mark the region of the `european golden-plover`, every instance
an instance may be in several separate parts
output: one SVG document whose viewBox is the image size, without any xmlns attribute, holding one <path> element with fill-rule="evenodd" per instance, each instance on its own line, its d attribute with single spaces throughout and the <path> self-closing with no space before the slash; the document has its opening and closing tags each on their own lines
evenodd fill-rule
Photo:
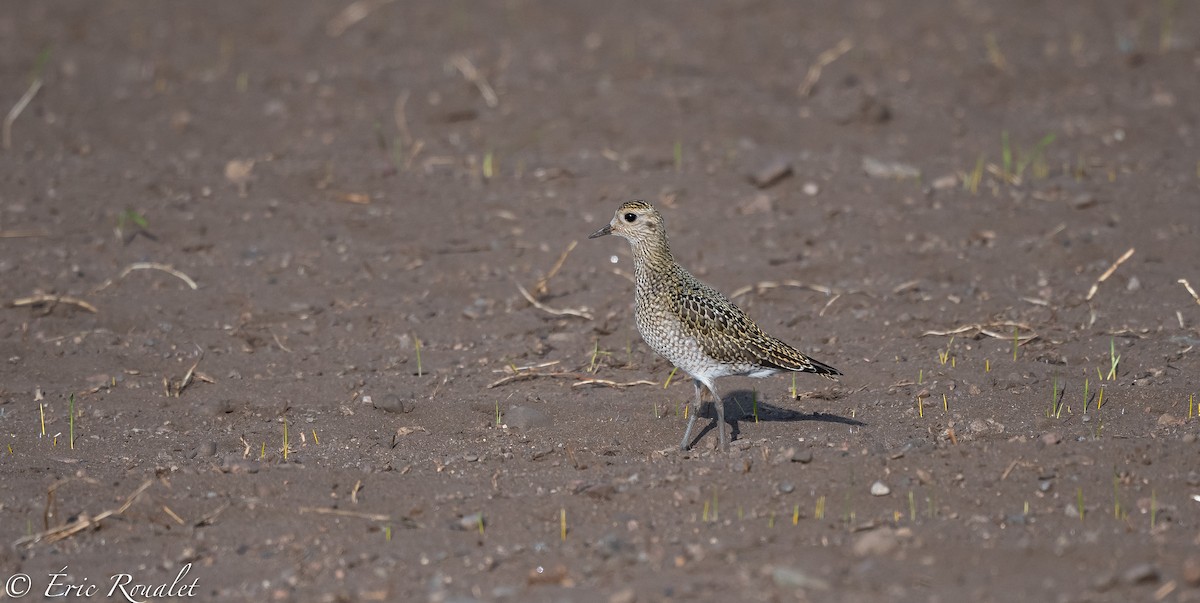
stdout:
<svg viewBox="0 0 1200 603">
<path fill-rule="evenodd" d="M 645 342 L 654 350 L 693 378 L 695 393 L 692 410 L 680 448 L 687 451 L 692 430 L 701 406 L 702 385 L 712 393 L 717 413 L 720 448 L 728 451 L 723 401 L 714 386 L 715 379 L 726 376 L 743 375 L 760 378 L 784 371 L 814 373 L 830 378 L 841 373 L 837 369 L 812 359 L 785 342 L 766 333 L 724 295 L 695 277 L 677 263 L 671 255 L 663 216 L 646 201 L 636 200 L 623 203 L 608 224 L 588 237 L 595 238 L 612 234 L 629 240 L 634 260 L 635 288 L 634 315 L 637 328 Z"/>
</svg>

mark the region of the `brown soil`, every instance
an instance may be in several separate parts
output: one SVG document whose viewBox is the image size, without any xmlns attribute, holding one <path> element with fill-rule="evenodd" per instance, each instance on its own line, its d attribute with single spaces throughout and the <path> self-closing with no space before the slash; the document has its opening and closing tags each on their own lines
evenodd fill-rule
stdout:
<svg viewBox="0 0 1200 603">
<path fill-rule="evenodd" d="M 138 583 L 170 583 L 188 562 L 197 598 L 212 600 L 565 601 L 1199 601 L 1200 424 L 1189 402 L 1200 389 L 1200 307 L 1179 279 L 1200 287 L 1200 2 L 1154 2 L 692 3 L 366 2 L 20 2 L 0 14 L 0 111 L 15 106 L 36 76 L 43 85 L 15 120 L 0 168 L 0 575 L 27 574 L 38 597 L 52 580 L 107 591 L 112 574 L 130 573 Z M 839 383 L 788 377 L 722 380 L 736 439 L 731 453 L 715 453 L 712 420 L 691 453 L 676 450 L 692 385 L 642 344 L 632 323 L 629 251 L 621 239 L 584 240 L 626 198 L 648 198 L 666 214 L 678 260 L 741 304 L 766 329 L 846 373 Z M 518 283 L 550 310 L 577 309 L 589 318 L 552 314 L 525 301 Z M 536 287 L 574 241 L 558 273 Z"/>
</svg>

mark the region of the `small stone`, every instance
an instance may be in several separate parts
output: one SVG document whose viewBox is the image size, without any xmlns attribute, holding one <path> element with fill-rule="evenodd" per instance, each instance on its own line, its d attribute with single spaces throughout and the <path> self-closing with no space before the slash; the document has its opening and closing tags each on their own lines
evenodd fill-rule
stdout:
<svg viewBox="0 0 1200 603">
<path fill-rule="evenodd" d="M 855 555 L 862 557 L 868 556 L 887 555 L 894 551 L 899 545 L 899 539 L 894 529 L 882 528 L 861 534 L 852 545 L 852 550 Z"/>
<path fill-rule="evenodd" d="M 509 408 L 503 417 L 504 423 L 511 428 L 520 429 L 527 429 L 547 426 L 552 423 L 551 418 L 544 412 L 535 408 L 524 406 L 514 406 Z"/>
<path fill-rule="evenodd" d="M 922 485 L 928 485 L 933 483 L 933 478 L 932 474 L 928 471 L 923 469 L 917 469 L 916 471 L 918 479 Z"/>
<path fill-rule="evenodd" d="M 865 173 L 871 178 L 890 179 L 916 179 L 920 177 L 920 171 L 917 167 L 899 162 L 894 162 L 884 161 L 865 155 L 862 159 L 862 167 Z"/>
<path fill-rule="evenodd" d="M 795 485 L 790 482 L 783 482 L 778 485 L 777 490 L 782 494 L 788 494 L 792 493 L 795 489 Z"/>
<path fill-rule="evenodd" d="M 777 183 L 786 177 L 792 174 L 793 169 L 789 159 L 781 157 L 776 157 L 761 166 L 750 175 L 750 181 L 758 188 L 767 188 Z"/>
<path fill-rule="evenodd" d="M 637 600 L 635 591 L 631 588 L 626 588 L 612 594 L 608 599 L 609 603 L 636 603 Z"/>
<path fill-rule="evenodd" d="M 1200 555 L 1194 554 L 1185 559 L 1182 566 L 1181 576 L 1186 583 L 1193 587 L 1200 587 Z"/>
<path fill-rule="evenodd" d="M 791 457 L 791 461 L 803 464 L 807 464 L 813 462 L 813 453 L 811 449 L 806 449 L 795 452 Z"/>
<path fill-rule="evenodd" d="M 802 186 L 802 191 L 805 195 L 810 196 L 815 196 L 820 193 L 820 188 L 818 184 L 814 182 L 807 182 Z"/>
<path fill-rule="evenodd" d="M 1140 280 L 1136 276 L 1132 276 L 1129 280 L 1126 287 L 1128 291 L 1136 291 L 1140 289 L 1141 285 Z"/>
<path fill-rule="evenodd" d="M 479 530 L 481 526 L 486 527 L 486 522 L 483 517 L 482 513 L 478 512 L 463 516 L 452 525 L 454 529 L 466 531 Z"/>
<path fill-rule="evenodd" d="M 1072 198 L 1069 202 L 1070 206 L 1075 209 L 1086 209 L 1093 206 L 1097 203 L 1095 196 L 1090 193 L 1082 193 Z"/>
<path fill-rule="evenodd" d="M 1049 446 L 1050 445 L 1055 445 L 1061 442 L 1061 435 L 1056 432 L 1051 432 L 1044 434 L 1040 437 L 1039 442 L 1043 445 Z"/>
<path fill-rule="evenodd" d="M 386 393 L 376 398 L 372 397 L 372 404 L 374 408 L 387 412 L 399 414 L 411 413 L 415 408 L 415 400 L 411 399 L 403 399 L 398 395 L 394 393 Z"/>
<path fill-rule="evenodd" d="M 1152 563 L 1141 563 L 1129 568 L 1121 576 L 1121 581 L 1128 585 L 1135 585 L 1150 582 L 1155 582 L 1159 580 L 1159 570 Z"/>
<path fill-rule="evenodd" d="M 1197 434 L 1191 432 L 1187 432 L 1181 437 L 1181 441 L 1185 444 L 1191 444 L 1196 442 L 1198 438 Z"/>
<path fill-rule="evenodd" d="M 871 495 L 876 496 L 886 496 L 890 494 L 890 488 L 885 484 L 881 481 L 876 481 L 871 485 L 870 490 Z"/>
<path fill-rule="evenodd" d="M 797 568 L 787 567 L 776 567 L 771 572 L 772 579 L 776 586 L 780 588 L 826 590 L 830 588 L 829 583 L 823 579 L 815 576 L 811 576 L 807 573 Z"/>
</svg>

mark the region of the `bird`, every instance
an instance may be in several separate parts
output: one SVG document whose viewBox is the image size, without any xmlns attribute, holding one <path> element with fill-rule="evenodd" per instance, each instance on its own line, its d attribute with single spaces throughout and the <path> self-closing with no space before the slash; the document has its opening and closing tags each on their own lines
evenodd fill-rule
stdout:
<svg viewBox="0 0 1200 603">
<path fill-rule="evenodd" d="M 632 250 L 635 278 L 634 315 L 636 326 L 643 339 L 654 351 L 691 376 L 695 391 L 693 407 L 680 447 L 681 451 L 688 451 L 692 430 L 700 410 L 703 387 L 712 394 L 716 409 L 721 451 L 728 451 L 723 401 L 714 384 L 716 379 L 727 376 L 765 377 L 782 372 L 814 373 L 832 379 L 843 373 L 806 355 L 787 343 L 765 332 L 742 310 L 716 289 L 700 280 L 678 264 L 671 253 L 664 217 L 649 202 L 632 199 L 620 205 L 609 223 L 590 235 L 589 240 L 613 234 L 627 240 Z"/>
</svg>

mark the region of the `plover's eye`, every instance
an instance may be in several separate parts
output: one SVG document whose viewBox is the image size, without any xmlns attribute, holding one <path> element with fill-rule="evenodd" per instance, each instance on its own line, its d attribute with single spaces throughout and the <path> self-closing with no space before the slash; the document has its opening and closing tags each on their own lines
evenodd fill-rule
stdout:
<svg viewBox="0 0 1200 603">
<path fill-rule="evenodd" d="M 623 215 L 624 220 L 629 223 L 633 223 L 637 218 L 637 214 L 630 212 Z"/>
</svg>

